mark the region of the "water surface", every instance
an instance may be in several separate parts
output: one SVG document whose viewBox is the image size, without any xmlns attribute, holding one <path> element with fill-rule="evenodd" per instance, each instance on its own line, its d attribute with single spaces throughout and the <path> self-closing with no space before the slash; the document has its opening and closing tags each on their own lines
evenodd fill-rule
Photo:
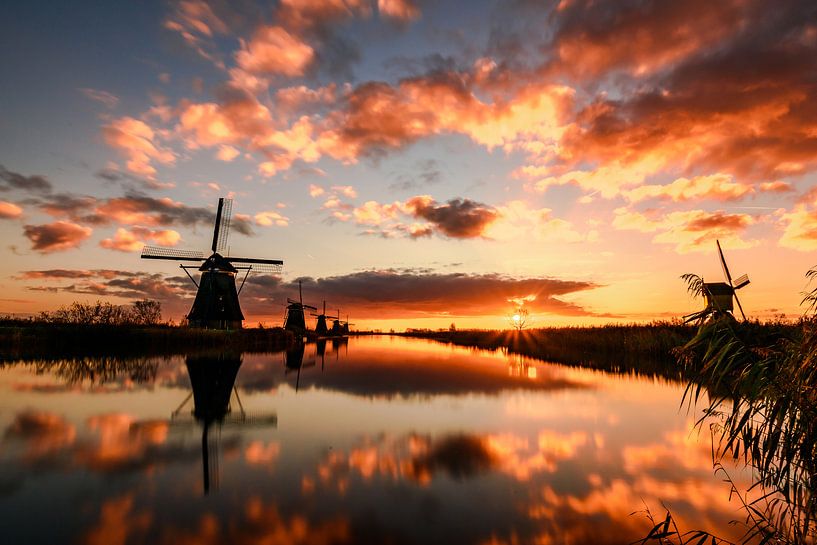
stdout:
<svg viewBox="0 0 817 545">
<path fill-rule="evenodd" d="M 73 362 L 20 362 L 0 367 L 0 533 L 5 543 L 80 543 L 114 545 L 128 543 L 315 543 L 524 543 L 619 544 L 642 537 L 650 524 L 636 512 L 648 505 L 662 517 L 664 502 L 686 528 L 704 528 L 735 537 L 728 521 L 741 517 L 721 477 L 713 475 L 709 436 L 691 433 L 694 416 L 679 408 L 684 385 L 654 379 L 560 366 L 497 352 L 476 351 L 412 338 L 358 338 L 277 354 L 212 354 L 183 357 Z"/>
</svg>

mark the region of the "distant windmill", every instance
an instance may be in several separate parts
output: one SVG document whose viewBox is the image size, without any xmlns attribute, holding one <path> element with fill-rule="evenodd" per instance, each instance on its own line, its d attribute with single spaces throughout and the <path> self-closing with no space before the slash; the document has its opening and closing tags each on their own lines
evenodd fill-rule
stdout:
<svg viewBox="0 0 817 545">
<path fill-rule="evenodd" d="M 697 320 L 705 320 L 710 317 L 715 318 L 725 315 L 732 316 L 734 311 L 733 298 L 737 305 L 743 320 L 747 320 L 737 295 L 736 291 L 748 285 L 750 281 L 747 274 L 742 275 L 733 281 L 719 242 L 716 240 L 717 249 L 724 274 L 726 282 L 706 283 L 702 278 L 692 274 L 687 274 L 682 276 L 688 283 L 690 292 L 702 295 L 706 302 L 706 307 L 702 310 L 683 317 L 685 323 Z"/>
<path fill-rule="evenodd" d="M 231 217 L 232 199 L 219 198 L 211 249 L 213 253 L 208 258 L 204 252 L 152 246 L 145 246 L 140 257 L 144 259 L 153 259 L 203 262 L 200 266 L 180 266 L 198 289 L 192 308 L 187 316 L 189 324 L 194 327 L 225 329 L 241 328 L 244 316 L 241 310 L 238 297 L 250 271 L 273 273 L 280 272 L 283 264 L 281 260 L 234 257 L 221 255 L 227 246 Z M 236 275 L 241 269 L 246 271 L 240 287 L 236 290 Z M 198 284 L 188 270 L 195 267 L 202 273 Z"/>
<path fill-rule="evenodd" d="M 317 307 L 303 304 L 301 281 L 299 279 L 299 300 L 295 301 L 288 298 L 287 303 L 286 312 L 284 320 L 284 329 L 291 331 L 297 335 L 304 335 L 306 332 L 305 314 L 304 309 L 310 309 L 316 311 Z"/>
<path fill-rule="evenodd" d="M 342 324 L 340 320 L 340 311 L 338 308 L 337 313 L 337 317 L 332 317 L 332 326 L 329 333 L 332 336 L 342 336 L 344 333 Z"/>
<path fill-rule="evenodd" d="M 349 322 L 349 316 L 347 313 L 346 319 L 347 317 L 346 321 L 341 323 L 342 331 L 344 335 L 349 335 L 349 326 L 351 325 L 355 325 Z"/>
<path fill-rule="evenodd" d="M 329 333 L 326 320 L 326 302 L 324 299 L 323 304 L 323 312 L 320 314 L 313 313 L 310 315 L 317 317 L 317 320 L 315 328 L 315 333 L 317 337 L 326 337 Z"/>
</svg>

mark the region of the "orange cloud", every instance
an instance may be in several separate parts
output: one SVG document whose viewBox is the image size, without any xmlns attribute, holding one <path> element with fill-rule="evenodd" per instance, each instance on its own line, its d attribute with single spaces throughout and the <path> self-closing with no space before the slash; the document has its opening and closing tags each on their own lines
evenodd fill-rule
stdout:
<svg viewBox="0 0 817 545">
<path fill-rule="evenodd" d="M 378 10 L 381 15 L 401 22 L 408 22 L 416 20 L 420 17 L 420 10 L 412 0 L 377 0 Z"/>
<path fill-rule="evenodd" d="M 179 34 L 186 44 L 204 58 L 212 62 L 217 66 L 223 69 L 224 65 L 219 58 L 211 39 L 216 35 L 228 33 L 228 28 L 226 24 L 213 10 L 208 3 L 203 0 L 183 0 L 176 3 L 176 9 L 164 23 L 164 27 Z"/>
<path fill-rule="evenodd" d="M 239 67 L 251 73 L 266 74 L 279 74 L 290 77 L 302 75 L 308 66 L 313 60 L 315 52 L 312 47 L 280 26 L 269 26 L 260 28 L 250 41 L 242 44 L 242 49 L 236 53 L 235 58 Z"/>
<path fill-rule="evenodd" d="M 19 218 L 22 214 L 22 208 L 15 204 L 7 201 L 0 200 L 0 219 L 14 219 Z"/>
<path fill-rule="evenodd" d="M 47 253 L 59 251 L 63 251 L 79 247 L 80 244 L 91 235 L 93 229 L 70 222 L 58 221 L 53 223 L 42 225 L 28 225 L 24 226 L 24 235 L 32 242 L 32 249 L 42 253 Z"/>
<path fill-rule="evenodd" d="M 285 227 L 289 225 L 289 220 L 290 219 L 276 211 L 263 211 L 256 214 L 254 218 L 257 225 L 268 226 L 277 225 L 275 226 Z"/>
<path fill-rule="evenodd" d="M 156 170 L 150 162 L 154 160 L 164 164 L 171 164 L 175 162 L 175 155 L 172 151 L 160 147 L 155 139 L 155 133 L 152 128 L 142 121 L 129 117 L 123 117 L 112 121 L 109 125 L 104 126 L 102 130 L 104 139 L 107 144 L 117 150 L 128 158 L 126 166 L 130 171 L 138 175 L 152 178 L 156 175 Z"/>
<path fill-rule="evenodd" d="M 812 251 L 817 249 L 817 211 L 802 204 L 797 206 L 792 210 L 783 214 L 780 219 L 785 225 L 784 231 L 778 243 L 780 246 L 801 251 Z"/>
<path fill-rule="evenodd" d="M 674 244 L 678 253 L 687 253 L 695 251 L 710 251 L 715 240 L 720 240 L 722 244 L 735 249 L 750 248 L 758 243 L 754 240 L 744 241 L 740 235 L 751 225 L 758 221 L 753 216 L 746 214 L 729 214 L 722 211 L 710 212 L 699 210 L 681 211 L 665 214 L 655 213 L 643 214 L 620 208 L 615 211 L 615 217 L 611 225 L 620 230 L 634 230 L 646 233 L 657 233 L 652 240 L 657 243 Z"/>
<path fill-rule="evenodd" d="M 645 76 L 682 61 L 738 32 L 746 15 L 746 3 L 738 0 L 726 0 L 714 6 L 705 0 L 693 0 L 689 2 L 674 2 L 648 1 L 633 5 L 611 5 L 581 0 L 562 2 L 554 20 L 558 29 L 550 46 L 556 53 L 556 61 L 547 67 L 552 74 L 569 74 L 579 79 L 595 78 L 612 71 L 621 70 L 635 76 Z"/>
<path fill-rule="evenodd" d="M 592 230 L 584 234 L 578 232 L 571 223 L 565 220 L 553 217 L 552 210 L 547 208 L 534 209 L 529 206 L 525 201 L 515 200 L 496 207 L 497 219 L 485 229 L 484 235 L 488 238 L 495 240 L 518 240 L 524 238 L 532 238 L 536 240 L 543 240 L 567 242 L 594 241 L 599 236 L 596 231 Z"/>
<path fill-rule="evenodd" d="M 118 228 L 113 238 L 104 239 L 100 242 L 100 246 L 107 249 L 115 250 L 125 252 L 134 252 L 141 251 L 146 241 L 149 241 L 164 246 L 173 246 L 177 245 L 181 238 L 181 234 L 174 230 L 153 230 L 143 227 L 135 226 L 130 229 Z"/>
<path fill-rule="evenodd" d="M 746 184 L 735 183 L 733 176 L 722 174 L 715 174 L 695 177 L 691 179 L 685 178 L 679 178 L 666 185 L 644 185 L 625 192 L 625 197 L 632 202 L 636 202 L 652 198 L 665 199 L 680 202 L 691 200 L 701 200 L 706 199 L 710 200 L 727 201 L 737 200 L 754 193 L 754 188 Z M 775 190 L 773 186 L 768 186 L 763 190 Z"/>
<path fill-rule="evenodd" d="M 240 154 L 239 150 L 231 146 L 227 145 L 221 145 L 218 149 L 216 156 L 217 159 L 226 162 L 230 162 L 236 158 Z"/>
</svg>

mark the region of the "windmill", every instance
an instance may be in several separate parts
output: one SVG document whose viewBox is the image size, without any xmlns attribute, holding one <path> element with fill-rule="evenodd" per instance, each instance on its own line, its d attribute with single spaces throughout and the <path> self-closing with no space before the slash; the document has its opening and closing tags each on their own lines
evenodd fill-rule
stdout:
<svg viewBox="0 0 817 545">
<path fill-rule="evenodd" d="M 744 322 L 746 317 L 736 292 L 750 283 L 748 275 L 744 274 L 733 281 L 732 277 L 719 242 L 716 240 L 717 249 L 726 282 L 720 282 L 708 283 L 696 275 L 684 275 L 683 278 L 690 284 L 690 291 L 703 295 L 707 306 L 702 310 L 683 317 L 685 323 L 697 320 L 704 320 L 709 317 L 716 318 L 726 315 L 733 317 L 734 308 L 733 299 L 737 305 Z"/>
<path fill-rule="evenodd" d="M 144 246 L 141 259 L 152 259 L 201 262 L 201 265 L 180 265 L 197 288 L 197 293 L 192 307 L 187 317 L 190 326 L 195 327 L 222 329 L 232 329 L 241 328 L 244 316 L 241 310 L 238 297 L 251 271 L 274 273 L 280 272 L 283 264 L 281 260 L 234 257 L 221 255 L 227 246 L 231 217 L 232 199 L 219 198 L 211 247 L 212 253 L 208 258 L 204 252 L 153 246 Z M 187 269 L 197 269 L 202 273 L 198 283 Z M 236 276 L 242 269 L 245 273 L 240 286 L 236 290 Z"/>
<path fill-rule="evenodd" d="M 342 325 L 340 319 L 340 311 L 338 308 L 336 317 L 332 317 L 332 326 L 329 332 L 330 336 L 341 336 L 344 334 Z"/>
<path fill-rule="evenodd" d="M 304 309 L 310 309 L 316 311 L 317 308 L 303 303 L 301 282 L 299 279 L 299 300 L 297 301 L 288 298 L 284 322 L 284 329 L 292 332 L 300 336 L 306 333 L 306 326 Z"/>
<path fill-rule="evenodd" d="M 317 317 L 316 327 L 315 328 L 315 333 L 317 337 L 326 337 L 329 333 L 326 320 L 326 302 L 324 299 L 323 304 L 323 312 L 319 314 L 312 313 L 311 315 Z"/>
<path fill-rule="evenodd" d="M 355 325 L 349 322 L 349 316 L 347 313 L 346 317 L 347 319 L 346 321 L 341 323 L 342 331 L 344 335 L 349 335 L 349 326 L 351 325 Z"/>
</svg>

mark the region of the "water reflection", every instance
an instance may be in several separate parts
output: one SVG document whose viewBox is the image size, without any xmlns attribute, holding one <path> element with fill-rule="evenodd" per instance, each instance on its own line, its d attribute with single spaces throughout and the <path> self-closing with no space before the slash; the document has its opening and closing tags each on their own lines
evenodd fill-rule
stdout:
<svg viewBox="0 0 817 545">
<path fill-rule="evenodd" d="M 173 413 L 172 418 L 176 420 L 192 395 L 194 405 L 192 414 L 202 427 L 201 445 L 202 459 L 202 474 L 203 490 L 206 495 L 210 491 L 211 481 L 218 485 L 218 445 L 211 442 L 208 437 L 210 430 L 213 426 L 223 427 L 226 418 L 232 416 L 226 423 L 236 425 L 258 425 L 275 427 L 277 423 L 277 416 L 273 414 L 260 417 L 249 418 L 244 410 L 235 381 L 242 362 L 241 354 L 231 354 L 221 353 L 204 355 L 188 356 L 185 363 L 189 377 L 192 391 L 185 400 Z M 234 397 L 239 409 L 238 414 L 234 414 L 231 401 Z M 301 346 L 300 356 L 302 360 L 303 350 Z M 259 458 L 259 453 L 255 452 L 255 459 Z M 287 363 L 288 368 L 290 361 L 288 356 Z"/>
<path fill-rule="evenodd" d="M 677 412 L 682 385 L 593 371 L 567 368 L 500 353 L 482 352 L 405 339 L 355 338 L 305 345 L 276 354 L 211 354 L 143 361 L 21 362 L 0 368 L 0 530 L 11 542 L 150 543 L 578 543 L 627 543 L 640 536 L 648 524 L 629 513 L 664 500 L 685 525 L 737 532 L 726 524 L 736 513 L 727 489 L 712 473 L 708 439 L 690 435 L 692 415 Z"/>
</svg>

